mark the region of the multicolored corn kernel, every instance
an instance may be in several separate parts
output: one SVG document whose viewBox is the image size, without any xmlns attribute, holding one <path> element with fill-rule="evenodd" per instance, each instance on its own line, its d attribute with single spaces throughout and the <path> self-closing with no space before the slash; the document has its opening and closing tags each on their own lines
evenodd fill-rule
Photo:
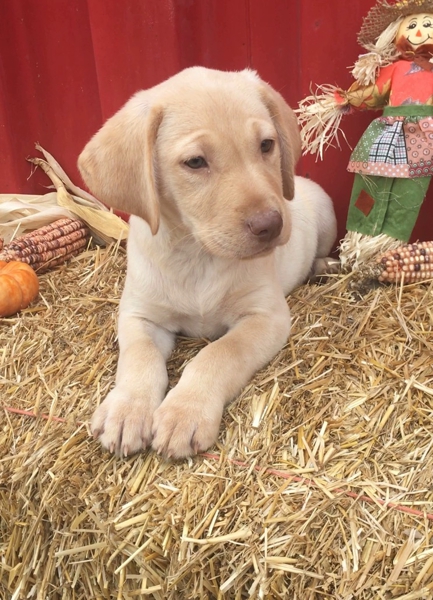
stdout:
<svg viewBox="0 0 433 600">
<path fill-rule="evenodd" d="M 405 244 L 396 249 L 387 251 L 377 259 L 377 262 L 383 269 L 378 278 L 382 282 L 398 282 L 403 280 L 406 283 L 411 283 L 423 281 L 433 278 L 433 241 Z"/>
</svg>

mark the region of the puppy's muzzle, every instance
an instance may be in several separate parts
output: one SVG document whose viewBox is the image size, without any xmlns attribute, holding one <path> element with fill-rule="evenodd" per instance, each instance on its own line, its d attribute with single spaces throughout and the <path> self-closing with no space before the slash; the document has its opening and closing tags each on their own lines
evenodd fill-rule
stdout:
<svg viewBox="0 0 433 600">
<path fill-rule="evenodd" d="M 246 220 L 246 223 L 249 230 L 258 240 L 266 243 L 272 241 L 280 235 L 283 225 L 283 220 L 281 214 L 275 209 L 261 212 L 257 212 Z"/>
</svg>

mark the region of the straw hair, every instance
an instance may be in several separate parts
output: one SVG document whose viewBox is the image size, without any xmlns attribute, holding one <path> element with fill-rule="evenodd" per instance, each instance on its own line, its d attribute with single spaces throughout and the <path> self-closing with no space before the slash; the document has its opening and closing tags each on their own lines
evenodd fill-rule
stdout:
<svg viewBox="0 0 433 600">
<path fill-rule="evenodd" d="M 398 30 L 404 17 L 400 17 L 386 28 L 380 35 L 374 44 L 367 44 L 366 47 L 370 52 L 366 54 L 360 55 L 351 72 L 359 85 L 366 86 L 375 83 L 379 73 L 379 70 L 397 60 L 400 54 L 395 43 Z"/>
<path fill-rule="evenodd" d="M 323 285 L 303 285 L 289 300 L 294 320 L 291 339 L 268 367 L 260 371 L 225 412 L 218 443 L 206 453 L 187 462 L 168 463 L 150 451 L 123 460 L 110 457 L 90 435 L 87 420 L 113 384 L 118 353 L 116 335 L 117 308 L 124 279 L 126 259 L 122 247 L 88 250 L 61 267 L 40 276 L 40 301 L 16 317 L 0 320 L 0 404 L 2 412 L 0 435 L 0 598 L 48 600 L 223 599 L 357 600 L 397 598 L 407 600 L 433 597 L 432 490 L 433 447 L 431 433 L 433 403 L 431 318 L 433 314 L 433 284 L 380 287 L 361 296 L 348 290 L 349 276 L 334 276 Z M 170 386 L 175 384 L 186 364 L 208 340 L 181 339 L 169 363 Z"/>
</svg>

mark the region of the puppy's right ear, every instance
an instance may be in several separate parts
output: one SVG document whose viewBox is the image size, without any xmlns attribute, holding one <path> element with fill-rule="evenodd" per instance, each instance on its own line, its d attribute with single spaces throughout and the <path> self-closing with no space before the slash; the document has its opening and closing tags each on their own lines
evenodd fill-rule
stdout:
<svg viewBox="0 0 433 600">
<path fill-rule="evenodd" d="M 295 114 L 285 101 L 281 94 L 264 81 L 260 80 L 260 93 L 277 130 L 281 149 L 281 167 L 284 197 L 288 200 L 294 199 L 294 177 L 296 164 L 301 154 L 301 140 L 298 123 Z"/>
<path fill-rule="evenodd" d="M 148 223 L 153 234 L 158 232 L 160 215 L 154 168 L 154 149 L 158 131 L 163 117 L 162 107 L 149 105 L 149 96 L 145 90 L 136 94 L 113 116 L 109 119 L 87 144 L 78 159 L 78 167 L 85 182 L 94 195 L 109 206 L 127 213 L 139 216 Z"/>
</svg>

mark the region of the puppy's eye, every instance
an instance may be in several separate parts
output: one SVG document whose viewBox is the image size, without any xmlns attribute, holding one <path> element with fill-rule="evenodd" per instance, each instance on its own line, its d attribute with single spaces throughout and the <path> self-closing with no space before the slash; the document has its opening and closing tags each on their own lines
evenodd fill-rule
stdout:
<svg viewBox="0 0 433 600">
<path fill-rule="evenodd" d="M 203 157 L 197 156 L 198 157 L 193 157 L 183 163 L 191 169 L 198 169 L 202 168 L 207 167 L 207 163 L 205 159 Z"/>
<path fill-rule="evenodd" d="M 274 144 L 274 140 L 270 139 L 266 139 L 261 142 L 261 152 L 264 153 L 269 153 L 273 148 Z"/>
</svg>

